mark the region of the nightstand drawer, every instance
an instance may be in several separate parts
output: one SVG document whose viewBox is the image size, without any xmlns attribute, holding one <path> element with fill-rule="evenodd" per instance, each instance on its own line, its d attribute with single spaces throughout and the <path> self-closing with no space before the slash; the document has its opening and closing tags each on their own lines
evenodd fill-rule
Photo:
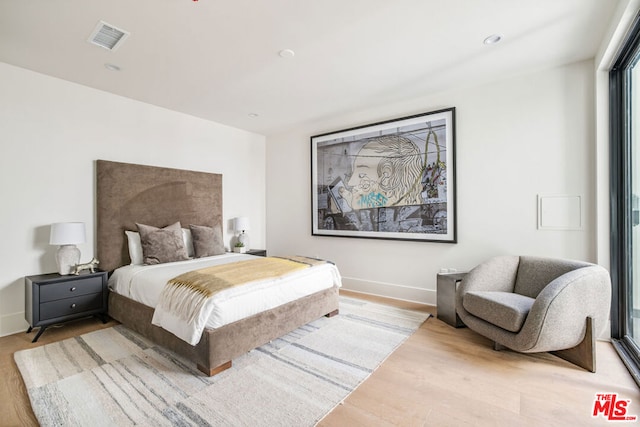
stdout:
<svg viewBox="0 0 640 427">
<path fill-rule="evenodd" d="M 84 295 L 98 293 L 102 291 L 103 278 L 100 276 L 95 276 L 93 277 L 87 277 L 76 280 L 58 283 L 53 283 L 45 285 L 39 287 L 40 293 L 40 302 L 44 303 L 61 299 L 74 297 Z"/>
<path fill-rule="evenodd" d="M 86 312 L 93 310 L 97 310 L 102 308 L 102 292 L 80 296 L 72 298 L 61 299 L 54 301 L 40 304 L 40 320 L 43 320 L 70 315 Z"/>
</svg>

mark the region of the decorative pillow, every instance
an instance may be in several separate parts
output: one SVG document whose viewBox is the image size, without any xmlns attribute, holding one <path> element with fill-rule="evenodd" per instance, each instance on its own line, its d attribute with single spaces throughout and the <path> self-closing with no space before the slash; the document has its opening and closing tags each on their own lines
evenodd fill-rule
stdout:
<svg viewBox="0 0 640 427">
<path fill-rule="evenodd" d="M 129 255 L 131 260 L 131 265 L 144 265 L 142 246 L 139 233 L 134 231 L 124 230 L 127 237 Z M 194 258 L 194 251 L 192 237 L 190 229 L 182 228 L 182 234 L 185 247 L 189 258 Z"/>
<path fill-rule="evenodd" d="M 204 226 L 190 225 L 191 234 L 192 234 L 195 257 L 198 258 L 223 254 L 225 253 L 221 227 L 215 227 L 215 228 Z"/>
<path fill-rule="evenodd" d="M 194 256 L 194 250 L 193 241 L 192 237 L 191 230 L 186 228 L 182 228 L 183 242 L 184 240 L 185 247 L 187 251 L 187 254 L 189 258 L 193 258 Z"/>
<path fill-rule="evenodd" d="M 140 236 L 142 247 L 144 264 L 158 264 L 189 259 L 185 246 L 181 226 L 179 222 L 177 222 L 164 228 L 159 228 L 147 225 L 136 223 Z"/>
<path fill-rule="evenodd" d="M 140 238 L 140 234 L 137 232 L 125 230 L 125 233 L 127 237 L 129 254 L 131 261 L 131 265 L 143 265 L 143 253 L 142 246 Z"/>
</svg>

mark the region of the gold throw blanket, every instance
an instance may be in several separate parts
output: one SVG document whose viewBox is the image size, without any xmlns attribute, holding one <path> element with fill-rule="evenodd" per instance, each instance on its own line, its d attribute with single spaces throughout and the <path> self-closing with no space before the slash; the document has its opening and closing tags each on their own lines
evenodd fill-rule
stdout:
<svg viewBox="0 0 640 427">
<path fill-rule="evenodd" d="M 329 263 L 328 261 L 300 256 L 292 256 L 288 257 L 265 257 L 209 267 L 185 273 L 169 280 L 160 297 L 160 304 L 163 309 L 174 313 L 181 318 L 190 322 L 196 318 L 208 298 L 223 290 L 258 280 L 274 279 L 301 269 L 305 269 L 317 265 Z"/>
</svg>

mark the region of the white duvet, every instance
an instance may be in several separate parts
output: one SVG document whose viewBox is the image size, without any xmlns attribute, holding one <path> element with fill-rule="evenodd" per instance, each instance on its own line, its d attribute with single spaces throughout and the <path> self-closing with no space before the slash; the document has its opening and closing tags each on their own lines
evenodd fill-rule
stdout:
<svg viewBox="0 0 640 427">
<path fill-rule="evenodd" d="M 312 268 L 300 270 L 276 279 L 254 281 L 241 286 L 232 287 L 215 294 L 210 301 L 210 307 L 193 323 L 188 323 L 165 312 L 160 314 L 156 310 L 153 323 L 171 332 L 180 338 L 194 345 L 199 341 L 204 327 L 217 328 L 260 312 L 265 311 L 328 288 L 341 286 L 341 279 L 337 267 L 331 263 Z M 153 308 L 157 306 L 162 291 L 167 281 L 183 273 L 211 266 L 255 258 L 251 255 L 228 253 L 223 255 L 156 265 L 128 265 L 116 269 L 109 279 L 109 286 L 112 291 Z"/>
</svg>

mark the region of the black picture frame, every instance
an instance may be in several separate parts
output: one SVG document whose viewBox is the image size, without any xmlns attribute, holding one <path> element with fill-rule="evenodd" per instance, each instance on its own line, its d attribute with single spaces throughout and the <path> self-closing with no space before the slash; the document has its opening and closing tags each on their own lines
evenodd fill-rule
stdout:
<svg viewBox="0 0 640 427">
<path fill-rule="evenodd" d="M 327 133 L 311 137 L 312 236 L 347 237 L 457 243 L 456 200 L 455 107 L 451 108 L 443 109 Z"/>
</svg>

